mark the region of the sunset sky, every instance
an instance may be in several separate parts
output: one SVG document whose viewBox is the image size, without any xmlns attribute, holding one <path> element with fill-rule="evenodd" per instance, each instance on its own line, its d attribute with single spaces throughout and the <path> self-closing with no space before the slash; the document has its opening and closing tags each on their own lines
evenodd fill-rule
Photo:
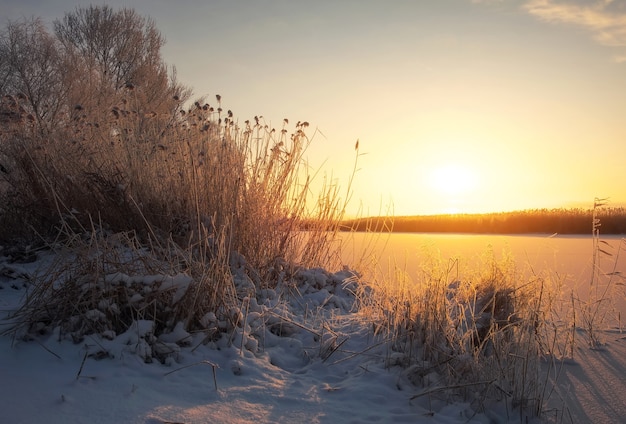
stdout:
<svg viewBox="0 0 626 424">
<path fill-rule="evenodd" d="M 309 135 L 315 135 L 308 154 L 311 165 L 344 185 L 353 170 L 356 139 L 360 139 L 360 156 L 349 213 L 406 215 L 457 212 L 484 212 L 557 207 L 590 207 L 595 197 L 610 197 L 612 205 L 626 205 L 626 2 L 606 0 L 536 0 L 276 1 L 139 0 L 106 2 L 114 8 L 123 5 L 152 18 L 168 41 L 163 51 L 165 61 L 177 68 L 179 79 L 211 103 L 219 93 L 224 107 L 233 111 L 240 122 L 262 114 L 267 122 L 279 127 L 283 119 L 310 121 Z M 3 20 L 39 16 L 49 23 L 89 1 L 53 0 L 0 0 L 0 16 Z"/>
</svg>

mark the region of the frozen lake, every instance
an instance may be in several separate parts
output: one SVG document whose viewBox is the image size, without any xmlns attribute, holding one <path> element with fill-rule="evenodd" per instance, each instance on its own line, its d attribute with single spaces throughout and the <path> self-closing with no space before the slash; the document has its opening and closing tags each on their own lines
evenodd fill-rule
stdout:
<svg viewBox="0 0 626 424">
<path fill-rule="evenodd" d="M 589 297 L 593 258 L 593 240 L 591 236 L 549 235 L 495 235 L 410 233 L 377 234 L 371 233 L 344 233 L 342 257 L 345 264 L 358 264 L 364 254 L 375 259 L 378 276 L 388 276 L 396 266 L 407 273 L 412 280 L 417 281 L 420 267 L 431 255 L 440 255 L 443 260 L 458 260 L 461 267 L 480 263 L 481 257 L 491 250 L 497 259 L 501 259 L 505 253 L 513 256 L 516 266 L 516 270 L 525 278 L 531 275 L 549 275 L 563 283 L 562 292 L 564 297 L 571 297 L 572 290 L 583 299 Z M 596 287 L 601 290 L 609 284 L 610 296 L 615 302 L 615 311 L 610 311 L 611 321 L 606 324 L 624 326 L 623 322 L 626 318 L 626 294 L 624 277 L 617 274 L 610 277 L 605 274 L 617 271 L 626 275 L 626 243 L 622 236 L 601 236 L 600 248 L 611 255 L 601 253 L 597 262 L 599 271 L 596 278 Z M 366 278 L 372 277 L 371 267 L 355 265 L 356 269 L 363 269 Z"/>
</svg>

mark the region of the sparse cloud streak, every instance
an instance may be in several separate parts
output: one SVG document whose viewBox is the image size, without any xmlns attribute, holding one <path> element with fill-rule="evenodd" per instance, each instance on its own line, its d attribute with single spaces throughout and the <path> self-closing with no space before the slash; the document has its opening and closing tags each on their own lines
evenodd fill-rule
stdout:
<svg viewBox="0 0 626 424">
<path fill-rule="evenodd" d="M 623 4 L 609 0 L 587 1 L 582 2 L 545 0 L 530 0 L 522 7 L 529 13 L 546 22 L 568 24 L 584 28 L 590 31 L 597 42 L 603 45 L 613 47 L 626 47 L 626 11 Z"/>
</svg>

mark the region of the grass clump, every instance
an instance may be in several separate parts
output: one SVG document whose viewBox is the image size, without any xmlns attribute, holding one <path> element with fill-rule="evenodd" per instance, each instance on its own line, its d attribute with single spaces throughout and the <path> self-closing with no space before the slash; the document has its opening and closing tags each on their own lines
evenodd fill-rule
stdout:
<svg viewBox="0 0 626 424">
<path fill-rule="evenodd" d="M 47 271 L 35 277 L 27 299 L 14 318 L 16 334 L 46 332 L 56 328 L 76 341 L 91 333 L 119 335 L 141 321 L 152 321 L 154 336 L 172 331 L 180 321 L 188 331 L 207 331 L 209 340 L 242 324 L 234 310 L 264 289 L 274 289 L 286 274 L 294 275 L 300 267 L 335 267 L 338 244 L 333 242 L 346 205 L 335 185 L 324 186 L 313 207 L 307 206 L 312 180 L 305 154 L 310 142 L 307 122 L 298 122 L 290 133 L 286 118 L 279 129 L 271 128 L 258 117 L 239 126 L 231 112 L 222 110 L 220 95 L 215 106 L 199 101 L 185 110 L 181 104 L 172 114 L 146 114 L 136 105 L 142 87 L 132 87 L 116 107 L 99 110 L 75 109 L 76 117 L 44 135 L 20 120 L 1 134 L 0 158 L 3 165 L 0 219 L 0 238 L 4 240 L 38 240 L 58 253 L 58 258 Z"/>
<path fill-rule="evenodd" d="M 75 232 L 89 227 L 92 218 L 114 232 L 135 230 L 144 239 L 153 233 L 172 238 L 180 245 L 190 245 L 227 228 L 232 248 L 245 256 L 255 265 L 266 265 L 274 258 L 291 254 L 296 244 L 295 231 L 306 212 L 305 202 L 310 184 L 304 153 L 310 141 L 304 132 L 308 124 L 300 122 L 289 136 L 286 125 L 279 132 L 258 121 L 240 127 L 234 122 L 231 111 L 223 116 L 220 101 L 216 108 L 198 102 L 188 110 L 178 109 L 171 115 L 145 115 L 128 106 L 139 87 L 127 92 L 128 100 L 110 110 L 81 111 L 77 119 L 45 136 L 30 132 L 24 125 L 19 132 L 4 134 L 2 151 L 5 188 L 2 193 L 4 207 L 0 232 L 3 238 L 36 233 L 46 237 L 53 236 L 69 224 Z"/>
<path fill-rule="evenodd" d="M 374 333 L 388 342 L 388 361 L 390 365 L 402 365 L 405 369 L 404 374 L 411 381 L 425 388 L 417 396 L 442 397 L 447 400 L 460 399 L 476 403 L 479 410 L 494 400 L 504 400 L 521 414 L 541 414 L 544 398 L 540 375 L 540 361 L 549 343 L 545 329 L 552 299 L 546 279 L 535 277 L 523 282 L 513 259 L 507 254 L 499 261 L 491 250 L 478 262 L 478 267 L 463 266 L 460 259 L 445 261 L 433 254 L 426 255 L 416 280 L 397 268 L 394 277 L 380 280 L 360 296 L 363 316 L 371 323 Z"/>
<path fill-rule="evenodd" d="M 299 230 L 305 218 L 323 217 L 323 228 L 333 230 L 343 212 L 341 205 L 331 198 L 337 195 L 333 187 L 327 187 L 316 210 L 308 211 L 306 204 L 311 182 L 304 154 L 310 142 L 305 132 L 308 123 L 300 121 L 290 135 L 285 121 L 282 129 L 276 130 L 262 123 L 259 118 L 240 127 L 229 112 L 223 113 L 220 99 L 215 107 L 198 102 L 186 111 L 180 106 L 172 115 L 147 115 L 128 106 L 139 87 L 127 92 L 128 100 L 110 110 L 81 111 L 76 119 L 44 136 L 30 131 L 27 125 L 21 125 L 17 131 L 3 133 L 0 154 L 4 168 L 2 198 L 3 209 L 0 215 L 0 236 L 4 239 L 39 236 L 49 239 L 91 228 L 91 220 L 113 232 L 135 231 L 142 241 L 170 238 L 184 249 L 214 238 L 226 230 L 229 250 L 240 252 L 256 268 L 268 268 L 276 258 L 314 262 L 317 256 L 323 256 L 323 249 L 302 249 L 302 240 Z M 210 242 L 203 246 L 211 250 Z"/>
</svg>

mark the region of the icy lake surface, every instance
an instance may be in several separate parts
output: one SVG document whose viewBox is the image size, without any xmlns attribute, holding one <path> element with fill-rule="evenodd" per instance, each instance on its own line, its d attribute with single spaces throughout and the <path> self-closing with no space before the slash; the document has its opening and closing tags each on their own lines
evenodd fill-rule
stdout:
<svg viewBox="0 0 626 424">
<path fill-rule="evenodd" d="M 364 252 L 377 260 L 379 275 L 388 275 L 395 266 L 404 271 L 414 281 L 418 279 L 420 267 L 430 255 L 440 255 L 445 261 L 458 259 L 460 264 L 470 265 L 480 262 L 482 257 L 491 250 L 498 260 L 508 253 L 514 258 L 517 270 L 525 279 L 532 275 L 550 275 L 552 279 L 562 281 L 561 291 L 564 297 L 571 297 L 572 291 L 582 298 L 586 298 L 597 287 L 600 291 L 598 297 L 602 297 L 603 290 L 609 285 L 610 291 L 607 295 L 614 299 L 615 309 L 611 311 L 609 326 L 623 326 L 626 319 L 626 279 L 626 243 L 623 236 L 601 236 L 599 246 L 601 250 L 596 261 L 598 272 L 595 277 L 596 284 L 591 289 L 594 244 L 591 236 L 553 235 L 491 235 L 424 233 L 404 233 L 382 234 L 353 233 L 342 235 L 343 245 L 342 259 L 347 264 L 359 263 Z"/>
</svg>

